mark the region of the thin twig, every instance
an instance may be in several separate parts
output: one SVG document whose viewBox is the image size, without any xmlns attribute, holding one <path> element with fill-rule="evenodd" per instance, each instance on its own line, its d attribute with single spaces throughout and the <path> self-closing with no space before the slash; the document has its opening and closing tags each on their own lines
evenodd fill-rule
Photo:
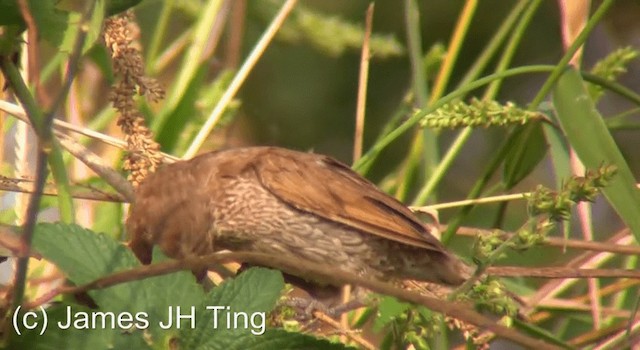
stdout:
<svg viewBox="0 0 640 350">
<path fill-rule="evenodd" d="M 228 23 L 228 37 L 225 52 L 225 67 L 231 69 L 235 69 L 238 65 L 240 61 L 242 49 L 242 42 L 245 26 L 245 17 L 247 5 L 247 0 L 235 0 L 232 6 L 230 19 Z"/>
<path fill-rule="evenodd" d="M 33 236 L 37 219 L 37 214 L 39 210 L 40 202 L 47 174 L 47 155 L 39 140 L 36 158 L 35 187 L 34 192 L 30 198 L 27 209 L 26 218 L 23 228 L 23 233 L 21 237 L 21 247 L 24 251 L 24 255 L 18 259 L 16 268 L 12 309 L 16 309 L 21 303 L 24 295 L 29 258 Z"/>
<path fill-rule="evenodd" d="M 132 203 L 135 199 L 133 186 L 118 172 L 108 166 L 104 165 L 101 158 L 73 139 L 63 133 L 55 132 L 55 134 L 62 146 L 96 173 L 124 197 L 128 202 Z"/>
<path fill-rule="evenodd" d="M 47 174 L 47 161 L 48 155 L 45 151 L 49 144 L 51 135 L 41 126 L 43 117 L 20 74 L 17 68 L 8 56 L 2 55 L 0 58 L 0 68 L 6 80 L 10 85 L 15 95 L 27 109 L 29 119 L 37 125 L 36 130 L 38 137 L 36 160 L 35 187 L 34 192 L 29 201 L 23 231 L 21 238 L 21 244 L 27 256 L 29 255 L 40 202 Z M 18 261 L 15 274 L 14 292 L 12 308 L 15 309 L 22 301 L 25 288 L 27 270 L 29 261 L 29 257 L 20 257 Z"/>
<path fill-rule="evenodd" d="M 412 210 L 418 212 L 424 212 L 428 213 L 433 210 L 438 210 L 465 206 L 469 205 L 473 205 L 491 203 L 526 199 L 531 192 L 525 192 L 523 193 L 513 194 L 494 196 L 475 199 L 470 199 L 438 204 L 423 206 L 414 206 L 408 207 Z"/>
<path fill-rule="evenodd" d="M 232 253 L 221 252 L 199 257 L 190 257 L 183 260 L 171 260 L 114 273 L 78 287 L 63 287 L 48 295 L 46 300 L 41 298 L 28 306 L 32 307 L 40 305 L 59 293 L 80 293 L 95 289 L 100 289 L 131 281 L 162 275 L 181 270 L 198 270 L 221 263 L 232 261 L 241 261 L 250 263 L 255 265 L 272 267 L 294 275 L 303 276 L 334 285 L 354 284 L 382 294 L 389 295 L 408 302 L 422 305 L 436 312 L 450 316 L 491 331 L 500 336 L 527 347 L 539 349 L 559 349 L 558 347 L 545 342 L 522 334 L 514 330 L 501 325 L 490 319 L 468 308 L 468 306 L 418 294 L 398 288 L 388 283 L 372 280 L 331 267 L 307 262 L 303 262 L 296 258 L 268 255 L 269 254 L 236 252 Z"/>
<path fill-rule="evenodd" d="M 593 269 L 565 267 L 522 267 L 500 266 L 492 266 L 485 269 L 488 275 L 504 277 L 528 277 L 556 279 L 575 278 L 629 278 L 640 279 L 640 270 L 626 269 Z"/>
<path fill-rule="evenodd" d="M 41 258 L 41 255 L 33 251 L 27 252 L 25 247 L 23 246 L 20 232 L 20 228 L 9 225 L 0 224 L 0 247 L 2 247 L 12 254 L 11 256 L 16 257 L 26 257 Z"/>
<path fill-rule="evenodd" d="M 629 244 L 616 244 L 607 242 L 589 241 L 552 237 L 548 237 L 540 244 L 562 248 L 580 249 L 598 252 L 606 252 L 627 255 L 640 255 L 640 246 Z M 470 227 L 460 227 L 455 234 L 474 237 L 480 234 L 494 234 L 494 231 Z M 513 236 L 513 233 L 504 232 L 502 236 L 506 239 L 508 239 Z M 446 226 L 441 226 L 441 230 L 446 230 Z"/>
<path fill-rule="evenodd" d="M 591 312 L 591 306 L 583 303 L 574 302 L 574 301 L 559 299 L 548 299 L 543 302 L 537 305 L 539 309 L 553 310 L 572 311 Z M 611 316 L 621 318 L 629 318 L 631 312 L 627 310 L 623 310 L 616 308 L 612 307 L 608 307 L 603 309 L 603 316 L 607 317 Z"/>
<path fill-rule="evenodd" d="M 65 78 L 57 96 L 45 117 L 46 126 L 49 130 L 57 110 L 60 108 L 66 99 L 79 66 L 80 59 L 82 58 L 83 53 L 83 49 L 88 32 L 90 28 L 90 22 L 97 1 L 93 0 L 88 2 L 85 2 L 86 6 L 85 10 L 83 11 L 81 21 L 77 24 L 78 32 L 67 65 Z"/>
<path fill-rule="evenodd" d="M 35 133 L 31 128 L 29 124 L 22 122 L 16 122 L 13 138 L 14 147 L 13 152 L 14 156 L 13 163 L 13 173 L 15 177 L 21 178 L 27 176 L 33 177 L 33 166 L 31 166 L 31 161 L 30 156 L 34 153 L 37 142 L 36 143 Z M 15 218 L 14 223 L 18 225 L 24 224 L 27 205 L 29 200 L 29 196 L 23 195 L 19 195 L 15 197 L 14 207 L 13 210 L 15 214 Z"/>
<path fill-rule="evenodd" d="M 600 290 L 600 296 L 605 297 L 618 292 L 628 290 L 626 289 L 631 288 L 640 284 L 640 280 L 624 279 L 620 279 L 616 283 L 606 286 Z M 531 315 L 527 317 L 531 321 L 537 323 L 543 322 L 552 316 L 549 312 L 545 311 L 541 311 Z M 569 299 L 566 302 L 579 303 L 583 304 L 589 300 L 589 295 L 588 294 L 584 295 L 580 295 Z M 523 298 L 526 304 L 530 304 L 529 298 Z M 547 298 L 543 301 L 556 300 L 551 298 Z M 540 306 L 542 302 L 536 302 L 539 304 L 536 306 Z"/>
<path fill-rule="evenodd" d="M 163 72 L 167 67 L 170 67 L 170 64 L 177 60 L 177 59 L 182 52 L 190 41 L 192 37 L 192 32 L 189 30 L 187 30 L 182 33 L 170 44 L 167 47 L 155 60 L 152 65 L 150 72 L 157 73 Z"/>
<path fill-rule="evenodd" d="M 530 304 L 523 312 L 527 314 L 531 313 L 534 309 L 537 303 L 548 297 L 553 297 L 572 285 L 578 280 L 572 279 L 567 280 L 553 280 L 540 287 L 530 299 Z M 611 257 L 613 254 L 606 252 L 586 252 L 571 260 L 566 266 L 571 267 L 582 267 L 595 265 L 595 262 L 600 262 L 606 258 L 604 257 Z M 633 241 L 629 229 L 623 229 L 607 241 L 616 244 L 628 244 Z"/>
<path fill-rule="evenodd" d="M 54 130 L 59 131 L 69 131 L 80 134 L 112 146 L 122 149 L 126 149 L 127 143 L 123 140 L 104 134 L 91 130 L 91 129 L 69 123 L 57 118 L 54 118 L 53 125 Z M 31 125 L 31 123 L 23 108 L 15 104 L 0 99 L 0 110 L 1 110 Z M 180 159 L 170 154 L 162 153 L 164 163 L 171 163 Z"/>
<path fill-rule="evenodd" d="M 83 199 L 101 201 L 121 203 L 126 203 L 127 201 L 123 196 L 117 193 L 108 193 L 93 188 L 89 188 L 85 190 L 73 190 L 71 193 L 72 197 L 78 199 Z M 4 181 L 6 179 L 11 180 L 18 180 L 14 183 L 0 181 L 0 191 L 8 191 L 20 193 L 27 193 L 31 194 L 35 193 L 35 189 L 30 180 L 19 179 L 3 178 Z M 46 196 L 58 196 L 58 193 L 54 186 L 46 184 L 42 194 Z M 21 182 L 27 182 L 28 184 L 20 183 Z"/>
<path fill-rule="evenodd" d="M 369 46 L 372 28 L 374 9 L 374 3 L 369 3 L 366 13 L 364 39 L 363 39 L 360 62 L 359 81 L 357 96 L 357 100 L 356 119 L 354 141 L 353 154 L 353 161 L 355 162 L 362 156 L 363 139 L 367 93 L 368 79 L 370 56 L 370 50 Z"/>
<path fill-rule="evenodd" d="M 27 63 L 28 67 L 27 72 L 28 81 L 33 84 L 34 88 L 39 100 L 45 104 L 48 104 L 48 96 L 42 87 L 40 80 L 39 57 L 40 59 L 39 48 L 36 44 L 39 37 L 39 33 L 36 21 L 31 12 L 29 4 L 27 0 L 19 0 L 18 3 L 23 20 L 24 19 L 27 29 L 26 33 L 28 46 L 26 44 L 27 54 Z"/>
<path fill-rule="evenodd" d="M 630 332 L 626 328 L 618 331 L 614 336 L 608 339 L 594 348 L 594 350 L 615 349 L 626 349 L 629 347 L 632 349 L 637 349 L 637 345 L 639 341 L 640 336 L 637 334 L 640 329 L 640 320 L 636 320 L 638 321 L 633 322 L 629 328 Z M 634 347 L 630 346 L 634 345 Z"/>
<path fill-rule="evenodd" d="M 637 350 L 638 339 L 638 335 L 633 336 L 625 333 L 626 322 L 622 321 L 614 321 L 599 329 L 595 329 L 578 335 L 567 341 L 567 343 L 577 348 L 581 348 L 615 350 Z M 622 340 L 622 344 L 618 341 Z M 636 344 L 636 348 L 632 346 Z"/>
<path fill-rule="evenodd" d="M 357 343 L 365 349 L 372 350 L 377 348 L 365 339 L 354 333 L 354 331 L 348 329 L 344 329 L 341 324 L 337 322 L 333 319 L 325 314 L 319 311 L 315 311 L 313 314 L 314 317 L 336 329 L 340 334 L 345 336 L 349 338 Z"/>
</svg>

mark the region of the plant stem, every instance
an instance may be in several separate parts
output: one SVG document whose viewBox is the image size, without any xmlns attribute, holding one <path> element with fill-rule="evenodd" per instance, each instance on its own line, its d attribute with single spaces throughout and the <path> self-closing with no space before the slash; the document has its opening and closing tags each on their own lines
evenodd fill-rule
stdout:
<svg viewBox="0 0 640 350">
<path fill-rule="evenodd" d="M 22 302 L 26 284 L 26 278 L 30 256 L 32 242 L 39 208 L 44 188 L 45 181 L 47 176 L 47 160 L 48 156 L 41 142 L 38 140 L 38 149 L 37 154 L 34 192 L 31 196 L 27 207 L 26 218 L 20 237 L 24 255 L 18 258 L 15 276 L 15 281 L 13 293 L 12 310 L 15 310 Z"/>
<path fill-rule="evenodd" d="M 169 19 L 171 13 L 173 8 L 173 1 L 165 1 L 163 3 L 161 11 L 155 27 L 154 34 L 151 40 L 151 42 L 147 51 L 146 60 L 146 70 L 148 74 L 153 75 L 158 72 L 153 68 L 156 67 L 156 60 L 158 55 L 160 44 L 165 34 Z"/>
<path fill-rule="evenodd" d="M 423 118 L 437 109 L 446 104 L 473 90 L 485 85 L 496 79 L 501 79 L 522 74 L 531 73 L 540 73 L 552 71 L 555 67 L 550 65 L 532 65 L 530 66 L 525 66 L 509 69 L 499 73 L 492 74 L 472 82 L 457 90 L 452 92 L 438 100 L 432 105 L 417 112 L 407 120 L 380 140 L 365 154 L 354 164 L 354 168 L 360 171 L 366 171 L 371 165 L 372 159 L 394 140 L 415 125 Z"/>
<path fill-rule="evenodd" d="M 458 135 L 440 163 L 431 175 L 426 183 L 420 191 L 413 205 L 423 205 L 432 194 L 436 187 L 440 182 L 456 157 L 471 135 L 473 128 L 466 126 Z M 504 71 L 508 66 L 515 52 L 516 47 L 520 42 L 524 32 L 541 2 L 540 0 L 534 0 L 526 10 L 515 28 L 513 29 L 511 37 L 495 71 L 497 73 Z M 483 99 L 493 99 L 497 93 L 502 80 L 495 80 L 489 86 L 485 92 Z M 520 13 L 525 2 L 522 2 L 515 7 L 509 17 L 515 21 L 516 15 Z M 506 35 L 511 27 L 511 22 L 508 26 L 506 23 L 497 31 L 500 34 Z M 497 50 L 500 41 L 490 43 Z M 478 63 L 491 57 L 488 53 L 486 58 L 478 59 Z M 468 74 L 465 79 L 470 78 L 475 76 Z M 474 69 L 479 69 L 484 65 L 480 65 Z"/>
<path fill-rule="evenodd" d="M 564 55 L 555 67 L 551 74 L 540 89 L 532 101 L 529 106 L 529 110 L 535 110 L 551 90 L 568 65 L 575 53 L 577 51 L 583 46 L 589 35 L 615 1 L 616 0 L 604 0 L 589 20 L 581 32 L 572 44 L 566 51 Z"/>
</svg>

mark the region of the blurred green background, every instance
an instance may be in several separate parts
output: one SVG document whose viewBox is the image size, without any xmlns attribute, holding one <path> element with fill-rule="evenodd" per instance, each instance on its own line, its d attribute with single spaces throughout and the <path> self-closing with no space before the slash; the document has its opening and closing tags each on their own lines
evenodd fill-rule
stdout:
<svg viewBox="0 0 640 350">
<path fill-rule="evenodd" d="M 240 91 L 241 106 L 238 115 L 229 127 L 216 133 L 222 140 L 214 146 L 275 145 L 328 154 L 351 164 L 360 54 L 359 48 L 346 49 L 342 54 L 334 54 L 321 49 L 304 40 L 293 41 L 280 34 L 266 51 Z M 403 97 L 411 87 L 409 57 L 405 54 L 389 57 L 377 57 L 374 52 L 370 67 L 364 145 L 365 152 L 379 134 L 383 125 L 391 118 Z M 585 50 L 583 64 L 586 69 L 618 47 L 640 45 L 640 4 L 636 1 L 621 0 L 617 2 L 589 40 Z M 477 129 L 438 190 L 438 202 L 463 199 L 491 153 L 506 134 L 506 128 Z M 511 67 L 533 64 L 556 64 L 562 54 L 558 3 L 544 0 L 521 41 Z M 490 0 L 480 2 L 455 67 L 449 89 L 453 89 L 487 43 L 516 1 Z M 446 46 L 464 2 L 444 0 L 419 1 L 423 52 L 439 43 Z M 375 1 L 374 33 L 391 35 L 406 48 L 406 36 L 403 1 Z M 242 45 L 243 57 L 249 52 L 273 16 L 275 6 L 270 1 L 247 1 L 245 29 Z M 367 1 L 308 0 L 298 3 L 304 7 L 363 26 Z M 512 101 L 525 107 L 544 81 L 545 75 L 527 75 L 506 80 L 498 96 L 500 102 Z M 394 170 L 407 154 L 411 133 L 407 133 L 383 153 L 368 176 L 377 183 Z M 159 1 L 145 0 L 135 9 L 140 25 L 143 45 L 147 45 L 161 8 Z M 639 157 L 640 142 L 633 129 L 613 133 L 634 171 L 640 170 Z M 554 185 L 548 160 L 542 162 L 537 171 L 514 190 L 529 190 L 539 183 Z M 182 6 L 181 16 L 172 17 L 167 39 L 179 33 L 191 20 L 189 13 L 199 8 L 176 1 L 176 6 Z M 626 101 L 608 93 L 600 102 L 599 109 L 606 116 L 630 108 Z M 640 70 L 640 63 L 634 60 L 620 82 L 637 92 L 640 88 L 640 80 L 636 79 Z M 219 51 L 211 60 L 207 79 L 214 79 L 220 72 L 227 38 L 223 35 Z M 439 141 L 442 150 L 446 150 L 456 132 L 444 130 Z M 608 210 L 603 213 L 605 221 L 610 221 L 612 215 Z M 480 213 L 478 219 L 491 217 Z M 521 222 L 518 214 L 514 222 Z"/>
</svg>

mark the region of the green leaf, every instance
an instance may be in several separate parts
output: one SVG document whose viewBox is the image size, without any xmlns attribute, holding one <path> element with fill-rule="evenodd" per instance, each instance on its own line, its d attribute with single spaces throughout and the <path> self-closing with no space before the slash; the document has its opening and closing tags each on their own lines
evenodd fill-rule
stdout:
<svg viewBox="0 0 640 350">
<path fill-rule="evenodd" d="M 12 25 L 19 26 L 23 27 L 23 31 L 26 27 L 18 6 L 17 0 L 12 0 L 10 1 L 0 1 L 0 26 L 5 26 Z"/>
<path fill-rule="evenodd" d="M 202 312 L 198 314 L 197 328 L 187 328 L 182 331 L 180 336 L 182 348 L 215 349 L 219 343 L 232 342 L 243 334 L 248 334 L 261 337 L 265 331 L 266 313 L 272 309 L 279 298 L 284 287 L 284 281 L 282 275 L 279 271 L 260 268 L 253 268 L 244 272 L 234 279 L 226 281 L 211 292 L 200 307 Z M 235 315 L 246 316 L 241 324 L 234 325 Z"/>
<path fill-rule="evenodd" d="M 280 329 L 272 329 L 267 331 L 264 335 L 256 336 L 246 332 L 232 337 L 225 337 L 218 342 L 210 344 L 197 349 L 244 350 L 296 350 L 300 349 L 311 350 L 333 350 L 356 349 L 339 343 L 332 343 L 326 340 L 313 337 L 305 334 L 288 332 Z"/>
<path fill-rule="evenodd" d="M 93 10 L 89 24 L 88 31 L 82 49 L 82 54 L 84 54 L 91 49 L 100 36 L 102 29 L 105 11 L 103 0 L 97 0 Z M 71 12 L 68 16 L 68 26 L 66 26 L 62 40 L 59 49 L 64 52 L 72 52 L 74 48 L 82 21 L 82 14 L 77 12 Z"/>
<path fill-rule="evenodd" d="M 176 144 L 172 149 L 173 153 L 181 154 L 185 152 L 206 121 L 209 113 L 213 110 L 232 80 L 235 72 L 231 70 L 223 70 L 218 75 L 214 81 L 210 83 L 206 83 L 202 78 L 192 83 L 199 88 L 193 89 L 190 87 L 175 112 L 169 117 L 167 125 L 175 121 L 179 121 L 184 123 L 180 132 L 175 134 L 171 140 L 165 140 Z M 232 100 L 221 117 L 216 125 L 217 129 L 223 127 L 229 123 L 236 114 L 240 104 L 238 100 Z M 168 128 L 175 133 L 177 128 Z M 191 118 L 185 118 L 184 115 L 189 115 Z M 203 74 L 197 74 L 198 78 Z M 197 97 L 194 101 L 193 97 Z"/>
<path fill-rule="evenodd" d="M 102 45 L 94 45 L 87 53 L 87 57 L 98 67 L 104 78 L 109 85 L 113 84 L 115 80 L 113 70 L 111 63 L 111 58 L 108 52 L 106 47 Z"/>
<path fill-rule="evenodd" d="M 29 9 L 38 29 L 38 35 L 56 46 L 62 42 L 63 34 L 67 27 L 68 23 L 68 12 L 57 9 L 55 6 L 58 2 L 57 0 L 28 0 Z M 18 25 L 26 28 L 21 11 L 20 12 L 17 0 L 5 0 L 0 2 L 0 25 Z"/>
<path fill-rule="evenodd" d="M 561 189 L 564 180 L 570 178 L 572 174 L 571 172 L 569 147 L 561 129 L 549 123 L 543 123 L 543 129 L 547 143 L 549 146 L 551 159 L 555 175 L 556 188 Z M 550 103 L 545 103 L 540 106 L 542 111 L 549 116 L 553 116 L 553 120 L 557 120 L 557 116 Z M 571 231 L 571 220 L 566 220 L 562 222 L 564 236 L 567 240 Z"/>
<path fill-rule="evenodd" d="M 37 27 L 39 36 L 53 45 L 63 51 L 70 52 L 73 48 L 81 20 L 81 14 L 78 12 L 68 12 L 55 7 L 60 2 L 56 0 L 29 0 L 28 5 Z M 105 9 L 104 8 L 104 0 L 96 0 L 96 2 L 83 49 L 83 53 L 93 46 L 99 37 L 101 32 Z M 23 31 L 26 27 L 23 17 L 16 0 L 0 1 L 0 25 L 4 25 L 19 26 Z"/>
<path fill-rule="evenodd" d="M 524 322 L 521 321 L 517 318 L 513 318 L 515 328 L 534 337 L 538 339 L 543 339 L 548 342 L 559 346 L 565 349 L 576 349 L 561 339 L 559 339 L 557 335 L 546 330 L 532 323 Z"/>
<path fill-rule="evenodd" d="M 35 250 L 62 270 L 71 281 L 78 285 L 88 283 L 106 275 L 140 266 L 139 262 L 128 248 L 121 243 L 102 233 L 95 233 L 76 225 L 42 223 L 37 226 L 33 244 Z M 120 284 L 112 287 L 89 292 L 99 306 L 108 305 L 118 311 L 134 311 L 138 310 L 147 311 L 153 306 L 157 307 L 160 302 L 165 306 L 192 306 L 194 300 L 198 303 L 204 297 L 204 293 L 196 282 L 194 277 L 190 272 L 183 271 Z M 159 252 L 154 252 L 154 259 L 158 260 Z M 159 315 L 164 316 L 166 309 Z M 160 289 L 164 293 L 156 293 Z"/>
<path fill-rule="evenodd" d="M 38 349 L 83 348 L 147 348 L 151 345 L 156 348 L 168 348 L 177 341 L 183 349 L 300 349 L 345 349 L 345 345 L 332 343 L 311 336 L 274 329 L 266 329 L 267 315 L 280 297 L 284 284 L 283 277 L 279 271 L 262 268 L 253 268 L 222 284 L 206 295 L 191 273 L 179 272 L 121 284 L 88 293 L 99 306 L 99 310 L 91 310 L 75 305 L 65 304 L 47 309 L 51 327 L 41 338 L 33 333 L 13 338 L 15 347 Z M 38 224 L 34 238 L 34 248 L 46 259 L 54 263 L 76 284 L 86 283 L 117 271 L 134 267 L 139 265 L 132 253 L 121 243 L 103 234 L 97 234 L 78 225 L 58 224 Z M 66 323 L 68 306 L 72 308 L 74 316 L 78 313 L 112 312 L 116 315 L 142 313 L 140 317 L 149 322 L 140 329 L 134 328 L 126 331 L 110 324 L 106 328 L 92 329 L 61 329 L 55 325 L 58 320 Z M 154 263 L 166 259 L 157 248 L 154 252 Z M 194 315 L 193 320 L 187 317 L 177 321 L 176 314 L 179 306 L 181 315 Z M 167 329 L 160 328 L 160 323 L 167 325 L 170 318 L 174 323 Z"/>
<path fill-rule="evenodd" d="M 123 227 L 120 225 L 113 225 L 114 222 L 123 222 L 124 213 L 123 212 L 123 207 L 121 203 L 113 203 L 106 202 L 97 204 L 96 211 L 100 213 L 100 215 L 96 215 L 92 228 L 94 231 L 103 232 L 113 239 L 120 239 L 123 235 Z"/>
<path fill-rule="evenodd" d="M 58 324 L 59 321 L 63 326 L 67 324 L 67 318 L 68 308 L 71 308 L 73 315 L 81 315 L 81 313 L 90 313 L 96 310 L 91 310 L 85 307 L 81 307 L 76 305 L 60 304 L 46 309 L 48 320 L 48 326 L 44 335 L 39 335 L 40 329 L 27 330 L 23 330 L 20 336 L 14 334 L 8 347 L 10 349 L 54 350 L 63 349 L 147 349 L 149 348 L 140 332 L 132 334 L 128 333 L 123 330 L 110 328 L 102 329 L 101 328 L 88 330 L 74 327 L 66 328 L 61 328 Z"/>
<path fill-rule="evenodd" d="M 441 42 L 437 42 L 431 46 L 427 52 L 424 56 L 423 61 L 423 65 L 425 73 L 429 80 L 435 79 L 446 56 L 446 48 Z"/>
<path fill-rule="evenodd" d="M 62 270 L 73 283 L 80 284 L 85 284 L 105 275 L 126 268 L 130 268 L 140 265 L 132 253 L 122 244 L 103 234 L 93 232 L 77 225 L 58 223 L 43 223 L 37 224 L 32 247 L 46 259 L 52 262 Z"/>
<path fill-rule="evenodd" d="M 555 125 L 548 123 L 543 123 L 543 129 L 546 141 L 549 146 L 549 149 L 555 175 L 557 188 L 561 188 L 564 179 L 568 179 L 571 175 L 569 146 L 562 130 Z M 541 111 L 555 121 L 557 121 L 557 116 L 553 107 L 550 103 L 543 103 L 541 106 Z"/>
<path fill-rule="evenodd" d="M 162 120 L 162 122 L 156 132 L 157 136 L 157 140 L 162 146 L 163 150 L 173 152 L 184 135 L 183 131 L 187 125 L 194 123 L 198 123 L 197 120 L 203 119 L 202 112 L 196 109 L 195 105 L 207 75 L 208 67 L 203 64 L 194 74 L 193 79 L 187 86 L 174 109 L 171 110 L 166 107 L 150 121 L 155 124 Z"/>
<path fill-rule="evenodd" d="M 209 66 L 203 63 L 203 55 L 207 45 L 213 24 L 217 17 L 223 2 L 219 0 L 207 0 L 202 4 L 201 11 L 202 15 L 198 17 L 198 21 L 194 24 L 193 31 L 190 37 L 190 44 L 185 50 L 183 61 L 173 84 L 171 84 L 171 88 L 167 93 L 164 109 L 160 112 L 152 122 L 151 129 L 159 135 L 162 128 L 165 127 L 168 117 L 178 109 L 178 105 L 184 99 L 188 89 L 193 89 L 192 82 L 197 79 L 196 75 L 202 72 L 202 66 Z"/>
<path fill-rule="evenodd" d="M 352 23 L 338 16 L 323 13 L 299 3 L 294 9 L 290 17 L 279 30 L 277 39 L 289 42 L 299 42 L 303 41 L 312 47 L 329 56 L 336 57 L 343 54 L 346 50 L 360 48 L 362 44 L 364 35 L 363 25 Z M 372 33 L 369 44 L 373 59 L 385 58 L 404 55 L 406 48 L 391 34 Z M 251 9 L 264 20 L 273 18 L 276 12 L 285 2 L 281 0 L 257 1 Z"/>
<path fill-rule="evenodd" d="M 35 250 L 42 254 L 44 258 L 52 262 L 65 273 L 70 280 L 77 284 L 84 284 L 113 273 L 141 265 L 128 248 L 104 234 L 97 234 L 76 225 L 46 223 L 37 226 L 33 244 Z M 197 284 L 191 272 L 182 271 L 116 285 L 108 288 L 90 291 L 89 293 L 101 310 L 117 313 L 125 312 L 130 313 L 145 312 L 150 323 L 149 332 L 153 340 L 170 337 L 175 330 L 166 331 L 158 328 L 158 322 L 167 319 L 170 309 L 174 310 L 179 306 L 185 310 L 200 304 L 204 296 L 201 286 Z M 155 261 L 159 255 L 157 251 L 154 255 Z"/>
<path fill-rule="evenodd" d="M 531 173 L 545 156 L 547 149 L 543 132 L 541 122 L 534 122 L 518 128 L 514 132 L 514 141 L 506 154 L 503 175 L 503 182 L 507 190 L 510 189 Z"/>
<path fill-rule="evenodd" d="M 403 314 L 407 310 L 411 307 L 411 304 L 406 303 L 398 301 L 395 297 L 384 296 L 378 306 L 378 315 L 375 319 L 374 324 L 374 330 L 378 331 L 397 317 Z"/>
<path fill-rule="evenodd" d="M 553 94 L 553 99 L 561 125 L 570 143 L 583 163 L 588 168 L 596 168 L 605 163 L 615 165 L 619 171 L 608 187 L 603 189 L 603 193 L 616 211 L 634 234 L 636 241 L 640 242 L 640 193 L 636 186 L 636 180 L 608 130 L 601 116 L 595 108 L 594 104 L 587 91 L 580 75 L 575 69 L 568 69 L 560 78 Z"/>
</svg>

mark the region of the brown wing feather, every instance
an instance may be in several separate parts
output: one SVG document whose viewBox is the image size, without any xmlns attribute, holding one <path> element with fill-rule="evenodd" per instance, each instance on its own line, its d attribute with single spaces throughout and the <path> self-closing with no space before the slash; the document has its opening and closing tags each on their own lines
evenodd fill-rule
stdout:
<svg viewBox="0 0 640 350">
<path fill-rule="evenodd" d="M 320 155 L 301 153 L 269 147 L 255 163 L 256 173 L 265 188 L 286 203 L 300 210 L 311 213 L 365 232 L 406 244 L 440 252 L 444 247 L 428 231 L 424 224 L 405 206 L 395 199 L 384 193 L 371 183 L 353 171 L 347 166 L 329 157 Z M 302 190 L 299 186 L 305 186 Z"/>
</svg>

